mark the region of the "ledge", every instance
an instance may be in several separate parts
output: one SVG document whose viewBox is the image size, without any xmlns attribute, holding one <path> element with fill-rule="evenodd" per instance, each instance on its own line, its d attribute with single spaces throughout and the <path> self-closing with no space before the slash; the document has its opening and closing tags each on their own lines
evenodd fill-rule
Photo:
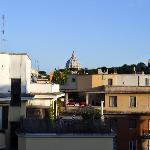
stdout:
<svg viewBox="0 0 150 150">
<path fill-rule="evenodd" d="M 113 138 L 117 135 L 113 133 L 107 134 L 64 134 L 48 133 L 17 133 L 18 137 L 33 138 Z"/>
</svg>

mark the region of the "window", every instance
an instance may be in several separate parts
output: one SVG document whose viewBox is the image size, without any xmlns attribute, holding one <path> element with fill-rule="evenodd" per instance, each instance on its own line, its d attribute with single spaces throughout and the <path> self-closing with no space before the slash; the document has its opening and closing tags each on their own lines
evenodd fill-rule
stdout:
<svg viewBox="0 0 150 150">
<path fill-rule="evenodd" d="M 129 143 L 129 150 L 136 150 L 137 149 L 136 146 L 136 140 L 130 140 Z"/>
<path fill-rule="evenodd" d="M 113 80 L 112 79 L 108 79 L 108 85 L 111 86 L 113 84 Z"/>
<path fill-rule="evenodd" d="M 76 82 L 76 79 L 74 78 L 72 78 L 72 82 Z"/>
<path fill-rule="evenodd" d="M 130 107 L 136 107 L 136 96 L 130 96 Z"/>
<path fill-rule="evenodd" d="M 130 119 L 129 122 L 129 129 L 135 129 L 137 125 L 137 120 L 135 119 Z"/>
<path fill-rule="evenodd" d="M 112 107 L 117 107 L 117 96 L 110 96 L 109 99 L 109 106 Z"/>
<path fill-rule="evenodd" d="M 21 79 L 11 79 L 11 100 L 10 105 L 13 106 L 21 106 Z"/>
<path fill-rule="evenodd" d="M 147 78 L 145 78 L 145 85 L 148 86 L 149 86 L 149 79 Z"/>
</svg>

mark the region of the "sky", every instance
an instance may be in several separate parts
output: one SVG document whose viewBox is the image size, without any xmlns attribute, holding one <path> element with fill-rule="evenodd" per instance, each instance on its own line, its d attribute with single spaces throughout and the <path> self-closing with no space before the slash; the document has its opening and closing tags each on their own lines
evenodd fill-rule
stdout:
<svg viewBox="0 0 150 150">
<path fill-rule="evenodd" d="M 150 57 L 150 0 L 0 0 L 0 18 L 5 13 L 5 36 L 6 42 L 2 42 L 3 37 L 1 31 L 0 36 L 0 47 L 1 51 L 14 52 L 25 52 L 29 54 L 32 59 L 33 68 L 37 66 L 35 62 L 38 62 L 40 70 L 44 70 L 48 72 L 52 71 L 55 68 L 64 68 L 66 62 L 70 57 L 73 50 L 74 50 L 83 68 L 95 68 L 105 66 L 109 67 L 116 66 L 121 66 L 124 64 L 135 64 L 139 62 L 143 62 L 147 64 L 147 61 Z M 2 19 L 0 19 L 0 32 L 2 29 Z"/>
</svg>

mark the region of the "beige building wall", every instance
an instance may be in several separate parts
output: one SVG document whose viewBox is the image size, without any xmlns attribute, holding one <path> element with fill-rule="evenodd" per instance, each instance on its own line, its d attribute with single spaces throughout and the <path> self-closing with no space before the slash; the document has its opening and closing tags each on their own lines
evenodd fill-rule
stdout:
<svg viewBox="0 0 150 150">
<path fill-rule="evenodd" d="M 150 94 L 105 94 L 105 107 L 104 109 L 108 111 L 116 111 L 131 112 L 150 112 Z M 117 107 L 110 107 L 110 102 L 109 97 L 111 96 L 117 96 Z M 130 96 L 136 96 L 136 107 L 130 107 Z"/>
<path fill-rule="evenodd" d="M 102 74 L 98 74 L 96 75 L 92 75 L 92 88 L 105 85 L 108 85 L 108 79 L 112 79 L 113 83 L 113 86 L 117 85 L 117 78 L 116 74 L 105 74 L 107 75 Z"/>
<path fill-rule="evenodd" d="M 111 136 L 106 135 L 106 136 L 85 137 L 87 136 L 80 137 L 75 137 L 71 136 L 70 137 L 60 136 L 62 137 L 56 136 L 47 136 L 46 134 L 45 138 L 43 134 L 43 136 L 38 136 L 38 135 L 33 137 L 31 136 L 18 136 L 18 150 L 112 150 L 113 148 L 113 137 Z"/>
<path fill-rule="evenodd" d="M 95 74 L 97 75 L 79 75 L 77 78 L 77 90 L 85 90 L 94 88 L 105 85 L 108 85 L 108 79 L 112 79 L 113 81 L 113 85 L 117 85 L 117 76 L 114 74 L 109 74 L 105 75 L 99 74 Z"/>
<path fill-rule="evenodd" d="M 94 88 L 104 85 L 105 82 L 103 77 L 105 76 L 101 75 L 92 75 L 92 88 Z"/>
<path fill-rule="evenodd" d="M 97 75 L 79 75 L 77 78 L 77 90 L 85 90 L 94 88 L 105 85 L 108 85 L 108 79 L 112 79 L 113 81 L 113 85 L 117 85 L 117 76 L 115 74 L 105 75 L 99 74 L 95 74 Z"/>
</svg>

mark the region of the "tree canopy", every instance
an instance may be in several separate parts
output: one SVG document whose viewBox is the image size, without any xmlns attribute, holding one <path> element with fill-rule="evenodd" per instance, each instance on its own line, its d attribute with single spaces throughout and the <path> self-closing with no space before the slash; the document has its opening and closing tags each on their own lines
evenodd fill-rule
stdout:
<svg viewBox="0 0 150 150">
<path fill-rule="evenodd" d="M 63 69 L 59 70 L 55 69 L 52 80 L 51 82 L 56 84 L 60 84 L 61 85 L 66 83 L 67 79 L 67 77 L 70 73 L 71 72 L 67 69 Z"/>
</svg>

